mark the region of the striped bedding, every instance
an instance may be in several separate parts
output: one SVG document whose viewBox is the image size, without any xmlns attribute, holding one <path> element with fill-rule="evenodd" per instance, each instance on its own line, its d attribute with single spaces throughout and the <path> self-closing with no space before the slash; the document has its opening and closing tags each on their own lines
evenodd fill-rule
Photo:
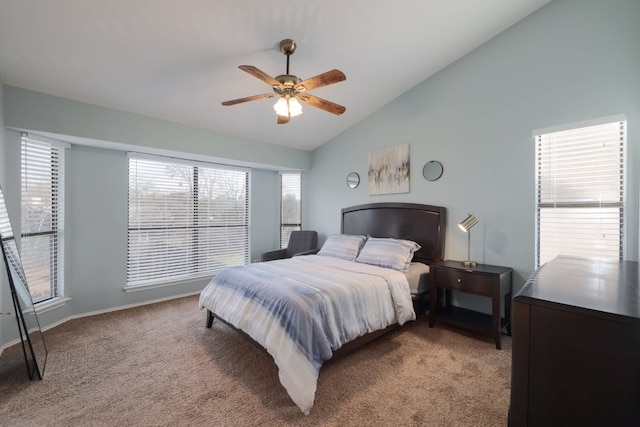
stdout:
<svg viewBox="0 0 640 427">
<path fill-rule="evenodd" d="M 279 379 L 291 398 L 304 414 L 308 414 L 313 404 L 320 367 L 343 344 L 367 333 L 383 329 L 394 323 L 402 324 L 415 318 L 408 283 L 404 274 L 395 270 L 324 256 L 310 255 L 226 269 L 218 274 L 201 292 L 199 304 L 250 336 L 267 350 L 274 360 L 279 370 Z"/>
</svg>

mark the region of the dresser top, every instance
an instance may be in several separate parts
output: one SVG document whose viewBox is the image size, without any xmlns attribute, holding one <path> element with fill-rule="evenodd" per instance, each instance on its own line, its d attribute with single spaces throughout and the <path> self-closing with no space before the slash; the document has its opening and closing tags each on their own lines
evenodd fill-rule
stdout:
<svg viewBox="0 0 640 427">
<path fill-rule="evenodd" d="M 515 298 L 523 298 L 560 304 L 612 314 L 640 319 L 640 298 L 639 271 L 638 262 L 630 261 L 612 261 L 593 258 L 585 258 L 560 256 L 540 267 L 527 281 Z"/>
</svg>

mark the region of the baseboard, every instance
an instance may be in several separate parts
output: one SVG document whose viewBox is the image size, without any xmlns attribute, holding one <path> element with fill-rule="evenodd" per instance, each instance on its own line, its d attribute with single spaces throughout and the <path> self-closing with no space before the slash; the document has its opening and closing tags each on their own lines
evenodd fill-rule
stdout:
<svg viewBox="0 0 640 427">
<path fill-rule="evenodd" d="M 53 328 L 71 320 L 118 311 L 162 302 L 200 294 L 201 290 L 188 293 L 170 296 L 152 300 L 144 301 L 137 303 L 89 312 L 73 315 L 42 328 L 43 332 Z"/>
<path fill-rule="evenodd" d="M 0 346 L 0 357 L 5 349 L 8 348 L 12 346 L 21 343 L 20 338 L 17 338 L 4 344 Z"/>
</svg>

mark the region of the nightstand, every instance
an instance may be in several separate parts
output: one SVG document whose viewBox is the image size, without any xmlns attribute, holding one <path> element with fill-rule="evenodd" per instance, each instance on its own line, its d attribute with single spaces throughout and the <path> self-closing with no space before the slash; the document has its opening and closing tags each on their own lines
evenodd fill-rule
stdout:
<svg viewBox="0 0 640 427">
<path fill-rule="evenodd" d="M 443 288 L 445 292 L 445 302 L 444 306 L 437 307 L 437 297 L 430 298 L 429 327 L 433 327 L 436 320 L 453 324 L 493 336 L 497 349 L 501 349 L 501 329 L 506 326 L 508 334 L 511 335 L 511 299 L 512 285 L 511 280 L 512 268 L 480 264 L 472 268 L 467 268 L 459 261 L 450 260 L 431 264 L 430 269 L 430 295 L 438 295 L 438 288 Z M 492 311 L 491 315 L 453 306 L 451 302 L 452 291 L 462 292 L 492 298 Z M 505 319 L 501 318 L 502 301 L 504 301 Z"/>
</svg>

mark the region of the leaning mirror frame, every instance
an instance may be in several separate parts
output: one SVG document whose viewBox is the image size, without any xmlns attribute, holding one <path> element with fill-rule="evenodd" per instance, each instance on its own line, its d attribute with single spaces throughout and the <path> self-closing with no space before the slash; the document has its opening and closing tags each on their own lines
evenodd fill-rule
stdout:
<svg viewBox="0 0 640 427">
<path fill-rule="evenodd" d="M 346 181 L 349 188 L 354 189 L 358 186 L 360 182 L 360 178 L 359 174 L 355 172 L 352 172 L 348 174 Z"/>
<path fill-rule="evenodd" d="M 36 377 L 42 381 L 43 378 L 48 354 L 31 295 L 29 290 L 12 228 L 6 207 L 3 194 L 0 187 L 0 245 L 6 269 L 19 331 L 20 338 L 28 373 L 30 379 Z"/>
<path fill-rule="evenodd" d="M 429 181 L 436 181 L 442 176 L 443 172 L 443 168 L 442 163 L 436 160 L 432 160 L 428 162 L 423 166 L 422 174 L 424 178 Z"/>
</svg>

